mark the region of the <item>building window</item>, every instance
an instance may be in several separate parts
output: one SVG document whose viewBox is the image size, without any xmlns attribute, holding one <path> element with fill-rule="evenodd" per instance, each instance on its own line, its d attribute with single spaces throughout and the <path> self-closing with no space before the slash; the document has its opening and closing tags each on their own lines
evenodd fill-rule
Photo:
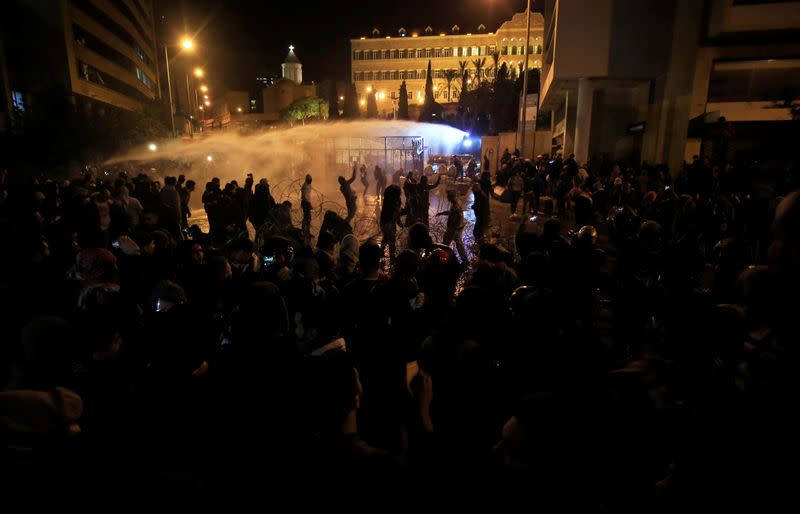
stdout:
<svg viewBox="0 0 800 514">
<path fill-rule="evenodd" d="M 444 50 L 440 48 L 436 48 L 435 50 L 434 48 L 434 57 L 442 57 L 442 50 Z"/>
<path fill-rule="evenodd" d="M 442 57 L 451 57 L 452 55 L 452 48 L 448 48 L 443 48 L 442 51 Z"/>
<path fill-rule="evenodd" d="M 416 52 L 416 57 L 419 58 L 424 58 L 425 54 L 425 50 L 423 49 L 417 49 Z"/>
<path fill-rule="evenodd" d="M 373 53 L 373 59 L 376 60 L 381 59 L 381 52 L 378 50 L 374 50 Z"/>
<path fill-rule="evenodd" d="M 393 59 L 397 59 L 399 55 L 398 49 L 397 51 L 396 49 L 391 51 L 391 58 Z"/>
<path fill-rule="evenodd" d="M 360 60 L 359 51 L 355 51 L 354 49 L 353 54 L 353 60 Z"/>
<path fill-rule="evenodd" d="M 410 90 L 408 93 L 408 100 L 412 100 L 413 96 L 413 94 Z"/>
<path fill-rule="evenodd" d="M 425 56 L 426 58 L 430 58 L 433 57 L 433 50 L 429 48 L 425 49 Z"/>
<path fill-rule="evenodd" d="M 368 71 L 365 75 L 365 79 L 368 81 L 372 81 L 373 79 L 373 73 L 372 71 Z"/>
<path fill-rule="evenodd" d="M 135 69 L 135 73 L 138 80 L 139 80 L 145 85 L 149 87 L 150 85 L 150 80 L 148 76 L 139 68 L 138 67 Z"/>
<path fill-rule="evenodd" d="M 371 51 L 367 50 L 365 51 L 364 52 L 364 59 L 366 60 L 370 60 L 372 59 L 372 55 Z"/>
<path fill-rule="evenodd" d="M 400 59 L 406 59 L 408 56 L 408 51 L 405 49 L 401 49 L 400 52 Z"/>
<path fill-rule="evenodd" d="M 397 71 L 392 71 L 391 74 L 391 79 L 394 80 L 399 80 L 399 72 Z"/>
<path fill-rule="evenodd" d="M 390 51 L 388 50 L 383 50 L 383 56 L 382 54 L 383 59 L 389 59 L 390 57 Z"/>
<path fill-rule="evenodd" d="M 496 51 L 496 46 L 494 45 L 490 45 L 488 48 L 487 55 L 491 55 L 495 53 Z"/>
<path fill-rule="evenodd" d="M 501 55 L 508 55 L 509 53 L 509 47 L 505 45 L 502 47 Z"/>
<path fill-rule="evenodd" d="M 25 105 L 24 98 L 22 92 L 18 91 L 12 91 L 11 98 L 12 96 L 12 106 L 14 111 L 18 113 L 25 113 Z"/>
<path fill-rule="evenodd" d="M 480 47 L 473 47 L 471 48 L 472 52 L 471 55 L 475 56 L 479 56 L 481 55 L 480 51 Z"/>
<path fill-rule="evenodd" d="M 400 80 L 404 80 L 407 79 L 407 72 L 405 71 L 401 71 L 399 72 L 400 76 Z"/>
</svg>

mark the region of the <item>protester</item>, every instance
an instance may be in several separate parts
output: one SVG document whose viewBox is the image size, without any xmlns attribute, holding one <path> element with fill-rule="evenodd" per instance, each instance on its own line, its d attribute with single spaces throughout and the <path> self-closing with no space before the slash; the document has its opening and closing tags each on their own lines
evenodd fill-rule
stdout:
<svg viewBox="0 0 800 514">
<path fill-rule="evenodd" d="M 498 474 L 506 486 L 522 483 L 527 502 L 598 512 L 669 512 L 692 509 L 774 511 L 791 502 L 798 422 L 792 407 L 798 394 L 798 289 L 800 285 L 800 185 L 793 169 L 775 171 L 778 181 L 744 164 L 696 161 L 672 175 L 662 166 L 552 159 L 525 163 L 504 152 L 510 188 L 524 172 L 526 201 L 537 212 L 486 236 L 498 204 L 481 180 L 461 197 L 449 189 L 445 228 L 424 225 L 426 178 L 407 180 L 407 215 L 421 221 L 403 229 L 400 184 L 383 188 L 379 219 L 352 224 L 351 182 L 339 177 L 350 219 L 322 207 L 322 229 L 312 236 L 311 177 L 276 202 L 266 181 L 208 181 L 202 200 L 210 223 L 207 235 L 196 226 L 174 234 L 186 221 L 191 181 L 153 173 L 82 174 L 67 181 L 0 172 L 0 312 L 4 313 L 0 343 L 0 434 L 7 495 L 48 492 L 58 500 L 91 489 L 81 501 L 107 495 L 113 500 L 135 497 L 230 498 L 271 485 L 279 492 L 317 490 L 334 483 L 354 501 L 371 478 L 410 489 L 441 476 L 492 490 Z M 463 238 L 469 223 L 462 203 L 473 201 L 475 245 Z M 243 226 L 243 212 L 251 223 L 283 232 L 258 231 L 255 242 Z M 559 197 L 559 217 L 543 213 L 552 191 Z M 241 466 L 242 455 L 259 466 Z M 302 230 L 292 226 L 302 213 Z"/>
</svg>

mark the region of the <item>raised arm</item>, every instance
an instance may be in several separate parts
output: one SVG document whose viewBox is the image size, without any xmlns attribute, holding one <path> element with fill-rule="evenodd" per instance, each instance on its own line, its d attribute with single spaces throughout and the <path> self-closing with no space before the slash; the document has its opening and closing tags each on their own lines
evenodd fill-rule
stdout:
<svg viewBox="0 0 800 514">
<path fill-rule="evenodd" d="M 350 184 L 354 182 L 356 177 L 356 168 L 354 165 L 352 173 L 352 177 L 348 180 L 347 181 L 348 184 Z"/>
</svg>

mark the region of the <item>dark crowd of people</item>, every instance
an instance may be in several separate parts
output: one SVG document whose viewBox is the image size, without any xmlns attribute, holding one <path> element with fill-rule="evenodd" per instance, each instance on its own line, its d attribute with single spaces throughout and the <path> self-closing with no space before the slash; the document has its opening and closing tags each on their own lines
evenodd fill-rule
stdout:
<svg viewBox="0 0 800 514">
<path fill-rule="evenodd" d="M 313 494 L 335 483 L 342 498 L 362 497 L 373 481 L 394 495 L 427 505 L 422 490 L 447 491 L 452 481 L 459 496 L 494 485 L 497 501 L 518 497 L 524 509 L 556 504 L 558 511 L 667 512 L 690 509 L 735 510 L 790 496 L 796 474 L 799 376 L 800 199 L 791 180 L 767 186 L 733 167 L 717 168 L 697 159 L 674 179 L 663 166 L 632 168 L 613 163 L 582 167 L 571 158 L 525 162 L 508 154 L 495 178 L 509 192 L 513 213 L 524 200 L 514 249 L 485 240 L 494 185 L 488 175 L 474 178 L 477 256 L 469 263 L 463 247 L 464 206 L 451 191 L 444 242 L 433 242 L 423 209 L 429 186 L 418 179 L 413 204 L 404 208 L 399 183 L 382 189 L 381 241 L 359 241 L 348 228 L 355 206 L 354 175 L 338 180 L 349 208 L 347 219 L 328 213 L 318 234 L 310 236 L 310 174 L 301 189 L 302 227 L 292 226 L 291 205 L 275 204 L 267 181 L 206 185 L 202 200 L 209 217 L 210 235 L 186 224 L 193 183 L 171 176 L 161 184 L 145 175 L 108 178 L 88 174 L 69 181 L 0 177 L 0 313 L 0 435 L 3 441 L 1 466 L 18 493 L 68 491 L 70 497 L 106 496 L 116 499 L 159 495 L 209 497 L 251 494 L 277 504 L 294 490 Z M 246 220 L 259 227 L 269 216 L 290 230 L 256 244 L 246 235 Z M 400 224 L 408 228 L 405 241 L 396 241 Z"/>
</svg>

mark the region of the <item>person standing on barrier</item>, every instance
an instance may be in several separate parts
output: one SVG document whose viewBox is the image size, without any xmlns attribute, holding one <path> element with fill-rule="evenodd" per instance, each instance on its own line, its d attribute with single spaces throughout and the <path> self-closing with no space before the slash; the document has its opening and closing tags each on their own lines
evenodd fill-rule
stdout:
<svg viewBox="0 0 800 514">
<path fill-rule="evenodd" d="M 346 222 L 350 223 L 356 213 L 357 205 L 357 198 L 350 185 L 355 181 L 356 175 L 356 168 L 354 165 L 353 169 L 351 179 L 346 179 L 342 176 L 337 177 L 340 187 L 340 191 L 344 198 L 346 204 L 347 212 Z"/>
<path fill-rule="evenodd" d="M 311 215 L 312 211 L 311 196 L 311 190 L 312 178 L 310 174 L 307 174 L 303 184 L 301 187 L 301 207 L 303 215 L 301 227 L 302 232 L 305 237 L 310 237 Z"/>
</svg>

